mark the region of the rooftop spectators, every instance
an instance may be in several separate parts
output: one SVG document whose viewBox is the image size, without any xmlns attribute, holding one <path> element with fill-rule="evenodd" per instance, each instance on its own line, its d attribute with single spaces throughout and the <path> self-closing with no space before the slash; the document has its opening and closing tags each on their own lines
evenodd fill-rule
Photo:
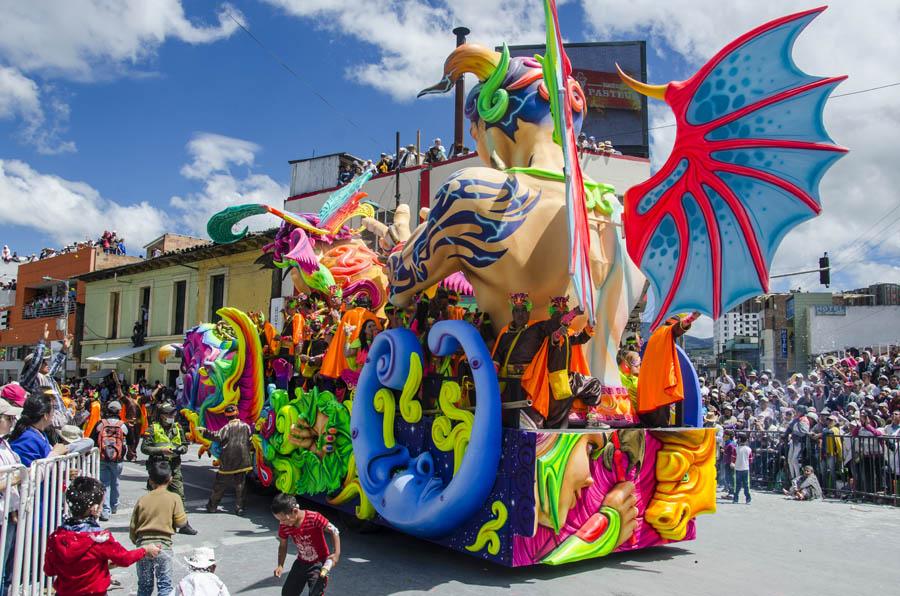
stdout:
<svg viewBox="0 0 900 596">
<path fill-rule="evenodd" d="M 442 146 L 440 137 L 433 140 L 433 145 L 428 150 L 425 155 L 425 163 L 431 164 L 438 163 L 447 159 L 447 156 L 444 147 Z"/>
</svg>

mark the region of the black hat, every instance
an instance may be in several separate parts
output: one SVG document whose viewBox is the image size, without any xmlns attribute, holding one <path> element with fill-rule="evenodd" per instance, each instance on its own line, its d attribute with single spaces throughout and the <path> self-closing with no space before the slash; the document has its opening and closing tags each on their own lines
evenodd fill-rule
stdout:
<svg viewBox="0 0 900 596">
<path fill-rule="evenodd" d="M 176 412 L 176 405 L 171 402 L 167 401 L 162 403 L 159 407 L 160 412 L 164 414 L 170 414 Z"/>
</svg>

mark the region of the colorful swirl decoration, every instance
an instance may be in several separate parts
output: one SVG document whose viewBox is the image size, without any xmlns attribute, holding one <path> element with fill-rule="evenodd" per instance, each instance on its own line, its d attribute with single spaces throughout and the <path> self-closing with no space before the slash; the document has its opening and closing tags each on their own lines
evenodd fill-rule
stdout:
<svg viewBox="0 0 900 596">
<path fill-rule="evenodd" d="M 273 434 L 266 440 L 268 447 L 265 454 L 266 463 L 274 470 L 276 488 L 285 493 L 308 495 L 329 494 L 342 490 L 349 471 L 352 451 L 349 429 L 350 413 L 344 405 L 337 401 L 331 392 L 320 392 L 316 387 L 307 393 L 298 387 L 294 399 L 290 399 L 287 390 L 275 389 L 270 392 L 266 409 L 275 413 L 275 428 Z"/>
<path fill-rule="evenodd" d="M 223 427 L 228 421 L 223 412 L 227 405 L 237 405 L 240 419 L 254 427 L 259 419 L 264 400 L 262 349 L 256 324 L 242 311 L 227 306 L 218 311 L 223 320 L 223 326 L 201 324 L 187 332 L 182 351 L 182 370 L 185 390 L 183 399 L 179 402 L 182 412 L 189 424 L 188 438 L 201 445 L 202 450 L 218 457 L 219 445 L 204 438 L 197 430 L 199 426 L 214 431 Z"/>
<path fill-rule="evenodd" d="M 447 485 L 436 471 L 432 454 L 427 450 L 413 457 L 405 445 L 386 446 L 383 434 L 383 415 L 375 408 L 375 396 L 382 388 L 405 390 L 411 373 L 410 362 L 422 361 L 422 348 L 414 333 L 406 329 L 392 329 L 378 335 L 373 343 L 366 363 L 362 370 L 351 416 L 351 433 L 360 484 L 369 500 L 383 519 L 400 530 L 419 537 L 438 538 L 448 535 L 465 523 L 482 508 L 495 482 L 501 451 L 501 407 L 498 382 L 489 352 L 477 330 L 464 321 L 443 321 L 434 325 L 428 337 L 430 351 L 437 356 L 448 356 L 462 347 L 469 361 L 478 397 L 468 450 L 451 481 Z"/>
</svg>

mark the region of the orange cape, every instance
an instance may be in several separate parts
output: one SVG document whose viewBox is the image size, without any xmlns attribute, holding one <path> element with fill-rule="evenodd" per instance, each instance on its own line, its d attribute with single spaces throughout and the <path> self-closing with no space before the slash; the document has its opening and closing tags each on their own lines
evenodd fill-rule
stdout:
<svg viewBox="0 0 900 596">
<path fill-rule="evenodd" d="M 678 361 L 672 325 L 665 325 L 654 331 L 649 340 L 643 356 L 641 368 L 638 378 L 638 413 L 643 414 L 684 399 L 681 369 Z"/>
<path fill-rule="evenodd" d="M 463 320 L 467 312 L 465 308 L 460 306 L 450 305 L 448 308 L 448 312 L 450 320 Z"/>
<path fill-rule="evenodd" d="M 550 395 L 548 362 L 549 348 L 549 338 L 546 338 L 524 373 L 522 379 L 522 388 L 532 401 L 532 407 L 546 419 L 549 412 Z M 581 345 L 571 346 L 571 359 L 569 365 L 569 370 L 588 376 L 590 375 L 588 364 Z"/>
<path fill-rule="evenodd" d="M 344 351 L 344 347 L 347 342 L 351 343 L 357 339 L 365 323 L 370 320 L 375 322 L 377 328 L 381 330 L 381 324 L 376 315 L 363 307 L 357 307 L 347 311 L 343 316 L 333 338 L 328 347 L 323 358 L 320 374 L 326 377 L 335 379 L 340 378 L 341 373 L 349 367 Z M 344 329 L 346 325 L 353 325 L 355 328 L 348 340 Z"/>
</svg>

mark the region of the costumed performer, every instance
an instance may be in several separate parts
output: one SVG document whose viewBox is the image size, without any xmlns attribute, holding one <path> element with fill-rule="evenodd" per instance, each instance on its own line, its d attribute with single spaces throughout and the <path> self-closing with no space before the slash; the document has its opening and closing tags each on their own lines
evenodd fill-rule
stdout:
<svg viewBox="0 0 900 596">
<path fill-rule="evenodd" d="M 677 421 L 672 419 L 672 406 L 681 404 L 684 399 L 683 379 L 676 348 L 676 340 L 690 329 L 693 321 L 700 315 L 696 312 L 689 315 L 677 315 L 670 317 L 651 334 L 641 363 L 641 373 L 638 379 L 638 412 L 642 425 L 655 428 L 677 425 Z"/>
<path fill-rule="evenodd" d="M 602 395 L 602 385 L 599 379 L 590 376 L 587 362 L 580 347 L 593 337 L 593 329 L 587 325 L 580 333 L 574 334 L 569 330 L 573 320 L 582 313 L 578 310 L 569 310 L 567 296 L 551 297 L 549 309 L 550 319 L 536 324 L 543 332 L 543 342 L 535 357 L 524 373 L 522 379 L 522 387 L 534 404 L 526 411 L 535 428 L 567 428 L 569 415 L 576 397 L 588 406 L 597 405 Z"/>
<path fill-rule="evenodd" d="M 219 443 L 221 450 L 218 458 L 219 465 L 206 509 L 210 513 L 216 512 L 219 503 L 229 487 L 233 487 L 235 495 L 234 514 L 241 515 L 244 510 L 244 494 L 246 476 L 253 468 L 252 447 L 251 443 L 252 431 L 249 425 L 240 419 L 238 407 L 232 404 L 225 407 L 224 414 L 228 419 L 227 424 L 215 432 L 204 428 L 199 429 L 206 439 Z"/>
</svg>

